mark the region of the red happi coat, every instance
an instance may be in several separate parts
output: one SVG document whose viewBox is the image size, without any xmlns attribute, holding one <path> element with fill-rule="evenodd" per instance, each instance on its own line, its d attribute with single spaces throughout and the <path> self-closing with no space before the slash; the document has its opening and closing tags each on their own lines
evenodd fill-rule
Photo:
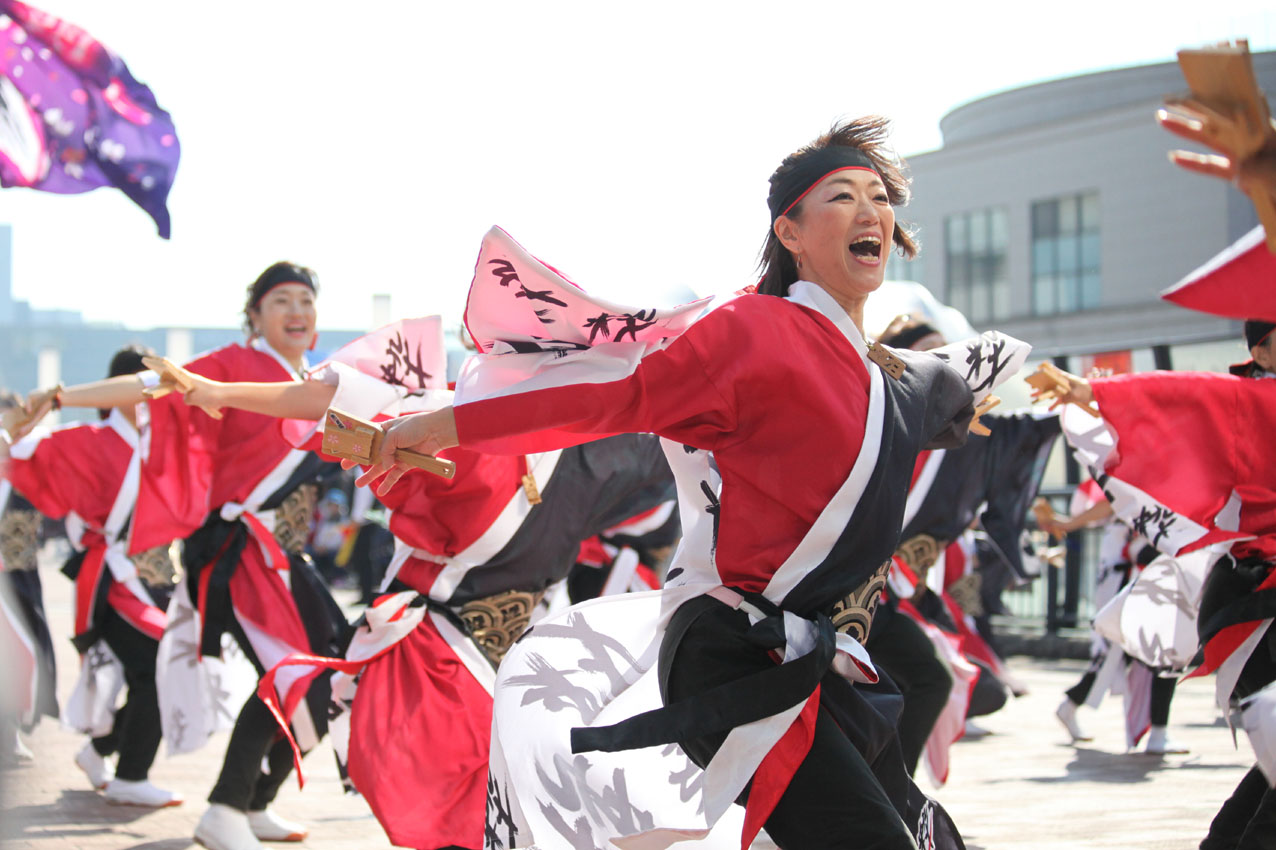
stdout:
<svg viewBox="0 0 1276 850">
<path fill-rule="evenodd" d="M 65 427 L 44 434 L 34 433 L 13 447 L 6 477 L 41 514 L 54 519 L 66 519 L 72 544 L 85 552 L 76 579 L 75 636 L 88 637 L 102 612 L 95 610 L 104 590 L 109 605 L 139 631 L 157 641 L 162 634 L 167 620 L 139 582 L 127 554 L 144 550 L 131 545 L 127 522 L 135 504 L 138 472 L 129 468 L 139 447 L 138 431 L 116 410 L 105 422 Z M 155 546 L 168 541 L 157 540 Z"/>
<path fill-rule="evenodd" d="M 229 604 L 259 660 L 267 669 L 290 652 L 332 651 L 329 647 L 312 647 L 293 588 L 299 578 L 287 574 L 293 565 L 268 528 L 269 516 L 259 510 L 267 498 L 282 491 L 309 453 L 293 448 L 275 418 L 235 409 L 224 409 L 222 419 L 213 419 L 200 409 L 188 406 L 175 393 L 150 402 L 152 440 L 142 471 L 134 549 L 144 549 L 156 540 L 189 535 L 217 518 L 246 525 L 248 539 L 228 580 Z M 294 380 L 301 376 L 260 339 L 249 345 L 232 344 L 202 355 L 185 366 L 191 371 L 217 381 L 270 382 Z M 188 540 L 187 555 L 191 599 L 199 610 L 203 630 L 201 649 L 204 654 L 217 654 L 220 647 L 217 621 L 208 617 L 210 605 L 225 607 L 222 596 L 209 586 L 220 551 L 207 552 L 207 562 L 191 563 L 191 546 Z M 279 685 L 285 716 L 292 717 L 316 674 L 281 677 Z M 330 597 L 317 616 L 335 619 Z M 324 718 L 312 718 L 319 735 L 325 727 Z M 317 742 L 306 737 L 306 748 Z"/>
<path fill-rule="evenodd" d="M 557 429 L 577 435 L 578 442 L 620 432 L 651 432 L 695 448 L 712 451 L 722 475 L 717 561 L 721 583 L 760 593 L 846 478 L 857 456 L 864 433 L 869 377 L 862 359 L 835 324 L 816 311 L 780 298 L 752 295 L 738 298 L 706 316 L 666 348 L 645 357 L 629 377 L 607 383 L 583 383 L 471 402 L 456 407 L 457 430 L 463 447 L 497 453 L 538 451 L 562 445 L 559 435 L 540 433 L 510 434 L 514 431 Z M 789 407 L 784 415 L 775 415 L 776 398 Z"/>
</svg>

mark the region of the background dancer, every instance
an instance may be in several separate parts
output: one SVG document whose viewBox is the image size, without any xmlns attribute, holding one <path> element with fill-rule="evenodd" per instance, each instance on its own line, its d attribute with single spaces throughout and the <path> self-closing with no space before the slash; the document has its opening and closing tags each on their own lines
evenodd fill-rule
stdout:
<svg viewBox="0 0 1276 850">
<path fill-rule="evenodd" d="M 52 640 L 45 611 L 37 560 L 42 519 L 38 511 L 11 486 L 3 474 L 10 442 L 26 433 L 18 427 L 22 400 L 15 394 L 0 389 L 0 413 L 6 420 L 0 424 L 0 619 L 13 638 L 11 645 L 17 655 L 12 666 L 16 686 L 15 713 L 0 712 L 0 765 L 11 766 L 32 761 L 35 756 L 22 740 L 21 731 L 29 732 L 42 716 L 59 717 L 56 693 L 56 669 Z"/>
<path fill-rule="evenodd" d="M 1276 632 L 1269 628 L 1276 613 L 1271 590 L 1276 584 L 1276 526 L 1270 506 L 1276 501 L 1270 474 L 1274 464 L 1267 427 L 1276 415 L 1276 383 L 1263 377 L 1276 362 L 1270 339 L 1276 323 L 1246 321 L 1245 334 L 1253 360 L 1232 369 L 1251 376 L 1155 372 L 1091 380 L 1065 374 L 1066 386 L 1057 403 L 1098 404 L 1104 424 L 1087 428 L 1111 430 L 1120 444 L 1120 456 L 1110 451 L 1110 441 L 1099 441 L 1078 421 L 1074 430 L 1065 416 L 1065 433 L 1095 474 L 1105 474 L 1104 487 L 1118 519 L 1129 518 L 1149 529 L 1159 550 L 1174 556 L 1206 546 L 1239 539 L 1210 568 L 1201 595 L 1198 626 L 1205 661 L 1191 676 L 1216 672 L 1220 709 L 1238 710 L 1258 761 L 1218 812 L 1200 846 L 1204 850 L 1271 848 L 1276 831 L 1276 688 Z M 1175 457 L 1174 476 L 1166 477 L 1165 456 Z"/>
<path fill-rule="evenodd" d="M 152 445 L 143 469 L 134 547 L 186 534 L 183 559 L 186 574 L 169 613 L 175 617 L 164 642 L 176 641 L 178 623 L 205 656 L 220 656 L 224 631 L 232 634 L 260 675 L 289 653 L 303 651 L 329 656 L 340 651 L 348 624 L 303 551 L 317 499 L 316 475 L 322 462 L 313 453 L 293 449 L 270 418 L 231 409 L 218 420 L 170 395 L 150 402 Z M 221 771 L 195 833 L 196 840 L 213 850 L 256 850 L 260 840 L 302 841 L 306 829 L 283 819 L 268 808 L 293 765 L 291 749 L 264 703 L 254 695 L 244 703 L 235 723 Z M 224 346 L 187 364 L 191 372 L 226 380 L 295 380 L 303 374 L 315 336 L 317 280 L 313 270 L 282 261 L 267 268 L 249 287 L 244 312 L 248 343 Z M 165 647 L 161 646 L 159 685 L 167 736 L 178 751 L 201 744 L 216 726 L 203 670 L 178 684 L 185 662 L 166 665 Z M 329 696 L 328 675 L 288 679 L 283 700 L 302 746 L 308 750 L 326 733 Z M 142 378 L 122 378 L 33 395 L 32 405 L 46 407 L 55 396 L 68 406 L 106 407 L 141 402 L 143 384 L 157 382 L 153 372 Z M 169 714 L 179 709 L 194 741 L 175 741 Z"/>
<path fill-rule="evenodd" d="M 134 405 L 99 411 L 103 422 L 32 433 L 12 446 L 6 477 L 44 515 L 54 519 L 74 518 L 67 529 L 76 552 L 62 569 L 76 584 L 74 643 L 83 656 L 81 676 L 67 708 L 67 722 L 94 736 L 77 754 L 76 763 L 111 803 L 158 807 L 181 804 L 181 794 L 156 787 L 147 778 L 162 737 L 155 678 L 157 651 L 166 621 L 165 612 L 176 578 L 176 566 L 165 543 L 130 556 L 132 535 L 130 520 L 135 517 L 142 434 Z M 133 375 L 144 370 L 142 348 L 128 347 L 114 354 L 107 378 Z M 129 692 L 122 708 L 114 712 L 115 691 L 120 685 L 118 669 Z M 118 764 L 112 767 L 107 758 L 118 753 Z"/>
<path fill-rule="evenodd" d="M 1066 692 L 1056 714 L 1074 742 L 1090 741 L 1077 720 L 1077 709 L 1083 705 L 1097 707 L 1119 668 L 1125 673 L 1123 689 L 1127 705 L 1126 742 L 1128 751 L 1134 752 L 1140 738 L 1148 734 L 1144 752 L 1156 755 L 1188 753 L 1188 748 L 1169 739 L 1168 728 L 1171 703 L 1178 680 L 1177 676 L 1162 676 L 1142 662 L 1126 655 L 1098 633 L 1092 633 L 1091 664 L 1077 683 Z M 1095 611 L 1099 610 L 1135 579 L 1139 571 L 1153 560 L 1158 554 L 1145 537 L 1113 518 L 1113 510 L 1095 481 L 1091 478 L 1074 493 L 1071 516 L 1054 515 L 1053 522 L 1043 523 L 1042 530 L 1059 537 L 1082 528 L 1100 525 L 1104 528 L 1100 551 L 1094 601 Z M 1118 669 L 1118 659 L 1125 660 Z"/>
<path fill-rule="evenodd" d="M 971 727 L 967 718 L 991 714 L 1005 705 L 1008 691 L 1017 683 L 975 627 L 972 616 L 982 613 L 981 570 L 965 568 L 973 562 L 973 546 L 962 545 L 970 526 L 981 521 L 997 532 L 984 551 L 1009 552 L 1005 560 L 1017 559 L 1027 506 L 1036 495 L 1045 458 L 1059 432 L 1057 417 L 1030 413 L 990 414 L 980 420 L 992 433 L 971 436 L 962 448 L 922 452 L 914 466 L 904 514 L 904 526 L 884 604 L 879 607 L 867 647 L 902 689 L 905 703 L 900 722 L 900 739 L 911 772 L 924 750 L 929 771 L 939 785 L 947 780 L 949 747 Z M 900 316 L 888 326 L 879 343 L 925 352 L 944 344 L 944 338 L 931 324 L 911 316 Z M 1016 574 L 1023 573 L 1022 563 L 1016 560 L 1009 565 Z"/>
<path fill-rule="evenodd" d="M 716 310 L 616 379 L 521 391 L 517 383 L 494 397 L 396 421 L 387 429 L 387 450 L 411 444 L 431 453 L 454 445 L 504 452 L 547 448 L 557 440 L 625 430 L 651 431 L 686 446 L 665 444 L 681 493 L 699 494 L 697 508 L 683 507 L 684 529 L 708 498 L 714 533 L 699 536 L 694 556 L 686 536 L 663 593 L 673 613 L 660 654 L 660 693 L 666 707 L 617 727 L 580 730 L 576 750 L 621 750 L 675 741 L 711 776 L 724 769 L 735 792 L 749 785 L 745 845 L 762 824 L 780 847 L 912 847 L 920 812 L 944 845 L 960 846 L 950 822 L 928 803 L 910 809 L 910 788 L 892 727 L 847 680 L 828 671 L 834 657 L 833 618 L 866 629 L 900 525 L 909 471 L 923 446 L 960 444 L 973 409 L 970 387 L 935 355 L 877 350 L 870 356 L 860 329 L 864 301 L 880 284 L 891 242 L 912 254 L 912 238 L 896 223 L 892 206 L 906 199 L 906 182 L 884 148 L 886 122 L 868 119 L 842 125 L 786 159 L 773 177 L 764 276 L 757 295 L 744 295 Z M 1027 349 L 1006 338 L 970 342 L 981 392 L 1012 372 Z M 502 684 L 528 678 L 511 662 L 514 651 L 525 664 L 546 624 L 539 625 L 505 660 Z M 789 628 L 804 630 L 811 651 L 777 666 L 769 650 L 785 653 Z M 388 489 L 403 472 L 386 456 L 362 480 Z M 731 729 L 762 720 L 747 756 L 729 744 Z M 614 597 L 574 607 L 552 622 L 559 628 L 591 610 L 610 610 Z M 499 253 L 480 255 L 475 287 L 501 261 Z M 814 544 L 811 529 L 821 516 L 838 518 Z M 507 765 L 531 771 L 509 748 L 512 738 L 502 737 Z M 546 307 L 545 317 L 556 323 L 572 309 L 554 290 L 563 312 Z M 524 789 L 495 778 L 503 802 Z M 511 819 L 542 817 L 527 799 Z M 582 370 L 590 360 L 587 350 L 574 365 L 569 351 L 556 361 Z M 837 645 L 866 658 L 862 647 L 849 637 Z M 479 359 L 469 376 L 481 381 L 485 362 Z M 551 364 L 539 381 L 554 383 Z M 475 325 L 473 290 L 467 323 Z M 842 486 L 857 465 L 863 472 Z M 778 674 L 788 685 L 768 685 Z"/>
</svg>

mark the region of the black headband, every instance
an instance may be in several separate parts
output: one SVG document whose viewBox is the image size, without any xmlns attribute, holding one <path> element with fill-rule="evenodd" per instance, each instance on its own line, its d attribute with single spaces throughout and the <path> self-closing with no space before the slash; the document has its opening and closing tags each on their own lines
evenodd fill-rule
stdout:
<svg viewBox="0 0 1276 850">
<path fill-rule="evenodd" d="M 1272 332 L 1276 327 L 1276 323 L 1268 322 L 1257 320 L 1247 320 L 1244 326 L 1244 330 L 1247 346 L 1247 348 L 1251 349 L 1261 344 Z"/>
<path fill-rule="evenodd" d="M 280 262 L 269 267 L 253 284 L 249 301 L 249 308 L 256 308 L 267 293 L 278 285 L 289 283 L 296 283 L 306 286 L 313 292 L 317 291 L 316 283 L 312 272 L 307 268 L 292 263 Z"/>
<path fill-rule="evenodd" d="M 869 170 L 880 176 L 877 166 L 869 156 L 857 148 L 840 145 L 832 145 L 815 151 L 805 156 L 787 173 L 773 175 L 770 181 L 771 185 L 768 201 L 772 222 L 788 212 L 817 184 L 827 176 L 837 171 L 856 168 Z"/>
</svg>

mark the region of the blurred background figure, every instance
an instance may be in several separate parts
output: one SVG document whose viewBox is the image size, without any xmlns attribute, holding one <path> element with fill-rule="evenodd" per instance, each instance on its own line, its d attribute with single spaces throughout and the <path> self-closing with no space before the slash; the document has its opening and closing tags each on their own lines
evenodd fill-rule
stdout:
<svg viewBox="0 0 1276 850">
<path fill-rule="evenodd" d="M 307 548 L 318 570 L 329 586 L 344 586 L 346 582 L 343 570 L 347 559 L 342 557 L 342 563 L 338 566 L 338 556 L 349 554 L 346 544 L 348 539 L 353 540 L 354 529 L 348 515 L 348 497 L 341 489 L 334 487 L 326 492 L 318 506 L 314 533 Z"/>
</svg>

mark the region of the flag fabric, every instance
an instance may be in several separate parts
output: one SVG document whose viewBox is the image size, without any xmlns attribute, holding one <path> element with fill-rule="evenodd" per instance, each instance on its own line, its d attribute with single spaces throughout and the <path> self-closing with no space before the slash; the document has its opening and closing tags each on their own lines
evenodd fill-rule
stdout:
<svg viewBox="0 0 1276 850">
<path fill-rule="evenodd" d="M 1185 308 L 1228 318 L 1276 321 L 1276 256 L 1266 249 L 1264 229 L 1261 224 L 1162 294 L 1162 298 Z"/>
<path fill-rule="evenodd" d="M 170 219 L 166 201 L 178 164 L 180 149 L 171 116 L 159 106 L 149 88 L 134 78 L 122 59 L 81 28 L 16 0 L 0 0 L 0 187 L 24 187 L 62 194 L 82 193 L 104 186 L 117 187 L 153 218 L 163 239 L 170 237 Z"/>
<path fill-rule="evenodd" d="M 482 241 L 465 312 L 465 325 L 480 352 L 466 361 L 456 382 L 457 404 L 544 388 L 621 380 L 633 373 L 641 359 L 668 346 L 702 314 L 712 298 L 699 299 L 673 308 L 623 306 L 587 293 L 552 267 L 535 258 L 500 227 L 492 227 Z M 547 432 L 544 441 L 560 448 L 611 435 Z M 510 447 L 511 454 L 523 451 Z"/>
<path fill-rule="evenodd" d="M 452 399 L 447 380 L 447 361 L 441 317 L 436 315 L 393 322 L 352 341 L 308 372 L 308 377 L 337 387 L 329 406 L 360 418 L 382 420 L 412 413 L 433 410 L 450 404 Z M 319 451 L 322 432 L 320 423 L 301 420 L 281 420 L 283 436 L 294 446 Z"/>
</svg>

